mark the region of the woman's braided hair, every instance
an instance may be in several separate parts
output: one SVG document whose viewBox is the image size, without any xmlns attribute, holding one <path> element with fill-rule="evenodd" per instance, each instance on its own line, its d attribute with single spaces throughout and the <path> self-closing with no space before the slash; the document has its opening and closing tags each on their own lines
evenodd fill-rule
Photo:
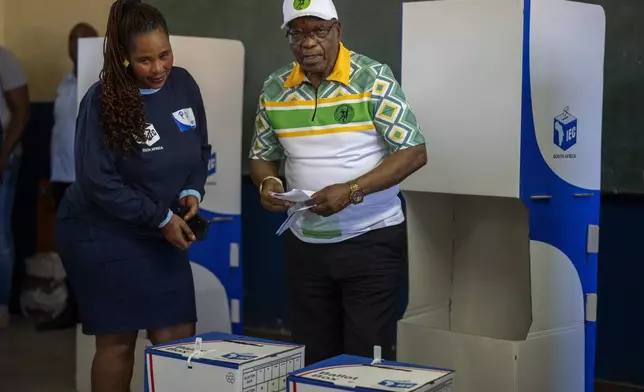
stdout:
<svg viewBox="0 0 644 392">
<path fill-rule="evenodd" d="M 138 0 L 117 0 L 111 7 L 107 25 L 104 47 L 104 61 L 103 68 L 100 74 L 101 94 L 101 126 L 103 130 L 105 144 L 110 148 L 121 148 L 126 155 L 131 151 L 133 138 L 139 140 L 144 140 L 145 114 L 142 100 L 135 78 L 126 65 L 126 61 L 131 53 L 134 40 L 139 34 L 146 33 L 161 29 L 168 34 L 167 23 L 161 13 L 155 8 Z"/>
</svg>

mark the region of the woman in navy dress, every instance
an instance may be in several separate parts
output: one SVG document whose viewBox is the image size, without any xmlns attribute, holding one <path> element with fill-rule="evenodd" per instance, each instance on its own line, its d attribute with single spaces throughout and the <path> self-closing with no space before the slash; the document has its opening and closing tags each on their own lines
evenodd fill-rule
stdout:
<svg viewBox="0 0 644 392">
<path fill-rule="evenodd" d="M 113 4 L 109 15 L 104 51 L 104 64 L 99 81 L 90 88 L 82 100 L 79 110 L 75 148 L 76 164 L 76 182 L 67 190 L 58 214 L 56 238 L 61 257 L 78 300 L 83 333 L 96 336 L 96 351 L 92 368 L 92 392 L 127 392 L 131 381 L 138 330 L 146 330 L 153 345 L 194 336 L 196 319 L 195 294 L 187 250 L 195 238 L 185 222 L 199 212 L 199 204 L 203 196 L 211 148 L 208 142 L 206 119 L 200 90 L 191 75 L 184 69 L 173 66 L 173 55 L 165 20 L 158 10 L 137 0 L 120 0 Z M 190 208 L 187 216 L 176 216 L 170 211 L 177 202 Z"/>
</svg>

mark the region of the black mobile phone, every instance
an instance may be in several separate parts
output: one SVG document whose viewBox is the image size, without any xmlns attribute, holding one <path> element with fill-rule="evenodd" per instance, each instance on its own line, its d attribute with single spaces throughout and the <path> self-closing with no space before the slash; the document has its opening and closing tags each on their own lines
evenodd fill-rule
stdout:
<svg viewBox="0 0 644 392">
<path fill-rule="evenodd" d="M 211 222 L 199 215 L 194 217 L 188 222 L 187 222 L 197 239 L 199 241 L 203 241 L 206 239 L 209 228 Z"/>
<path fill-rule="evenodd" d="M 196 215 L 187 222 L 186 222 L 198 241 L 205 241 L 211 222 L 199 215 Z M 175 203 L 172 208 L 172 212 L 182 218 L 189 212 L 189 208 L 179 203 Z"/>
</svg>

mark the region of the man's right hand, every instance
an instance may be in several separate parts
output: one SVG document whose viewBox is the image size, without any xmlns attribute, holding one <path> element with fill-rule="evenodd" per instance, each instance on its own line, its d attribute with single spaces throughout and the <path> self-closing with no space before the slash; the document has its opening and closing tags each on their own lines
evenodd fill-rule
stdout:
<svg viewBox="0 0 644 392">
<path fill-rule="evenodd" d="M 269 178 L 264 183 L 262 187 L 262 191 L 260 197 L 262 206 L 267 210 L 273 212 L 285 212 L 291 207 L 291 203 L 286 201 L 280 200 L 272 196 L 272 193 L 283 193 L 284 189 L 282 185 L 277 181 L 273 179 Z"/>
<path fill-rule="evenodd" d="M 193 244 L 196 239 L 195 235 L 193 233 L 185 221 L 176 215 L 173 214 L 169 223 L 161 229 L 164 236 L 167 241 L 179 249 L 186 250 Z"/>
</svg>

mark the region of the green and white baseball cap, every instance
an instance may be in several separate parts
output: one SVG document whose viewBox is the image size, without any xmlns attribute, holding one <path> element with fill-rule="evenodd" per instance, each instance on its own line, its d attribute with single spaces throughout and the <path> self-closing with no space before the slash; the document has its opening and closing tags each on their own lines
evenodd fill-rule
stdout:
<svg viewBox="0 0 644 392">
<path fill-rule="evenodd" d="M 283 11 L 284 21 L 281 27 L 283 30 L 288 24 L 288 23 L 295 19 L 306 16 L 313 16 L 325 20 L 337 19 L 338 17 L 336 9 L 332 0 L 284 0 L 283 7 Z"/>
</svg>

